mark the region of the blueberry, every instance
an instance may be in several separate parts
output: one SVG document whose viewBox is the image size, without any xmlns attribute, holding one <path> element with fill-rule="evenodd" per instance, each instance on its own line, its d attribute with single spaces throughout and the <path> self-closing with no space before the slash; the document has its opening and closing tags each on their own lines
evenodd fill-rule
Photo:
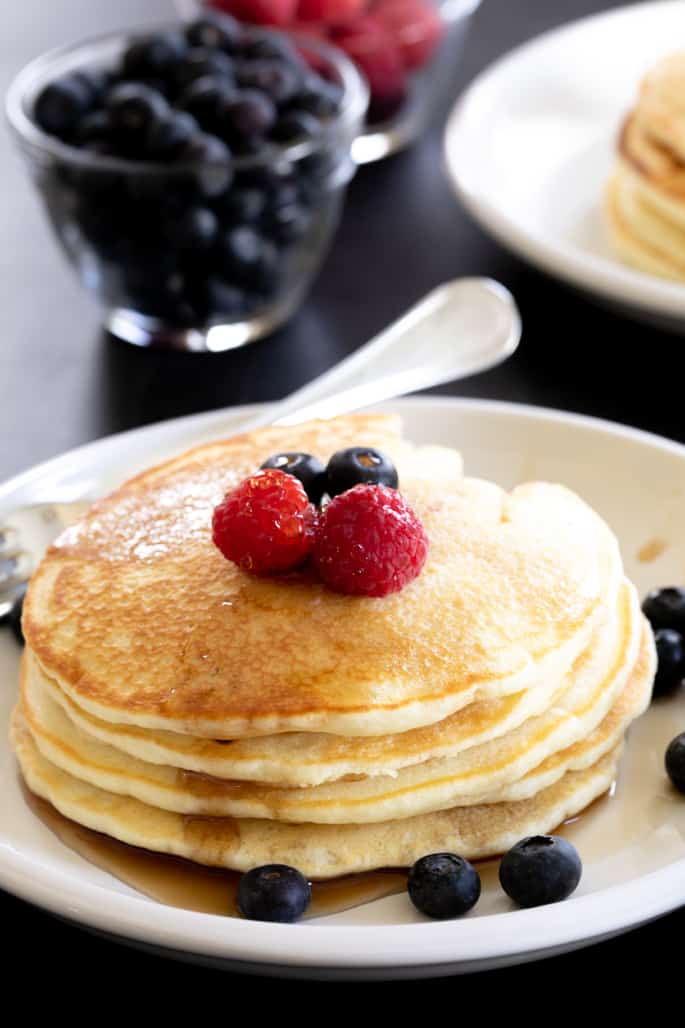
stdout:
<svg viewBox="0 0 685 1028">
<path fill-rule="evenodd" d="M 320 135 L 322 128 L 320 121 L 311 114 L 303 110 L 291 109 L 281 115 L 273 128 L 271 135 L 274 140 L 285 143 L 311 140 Z"/>
<path fill-rule="evenodd" d="M 196 162 L 203 166 L 196 168 L 195 177 L 200 193 L 206 197 L 214 197 L 224 193 L 231 183 L 233 178 L 233 169 L 231 165 L 232 154 L 227 145 L 216 136 L 204 133 L 197 133 L 178 154 L 178 161 Z"/>
<path fill-rule="evenodd" d="M 170 109 L 166 99 L 156 90 L 138 83 L 124 83 L 114 87 L 107 96 L 107 108 L 114 130 L 133 145 L 144 138 L 156 124 L 165 121 L 169 117 Z"/>
<path fill-rule="evenodd" d="M 226 112 L 231 99 L 235 96 L 235 89 L 229 81 L 208 75 L 195 80 L 186 88 L 178 99 L 177 104 L 192 115 L 205 130 L 217 134 L 222 132 L 225 126 Z"/>
<path fill-rule="evenodd" d="M 674 629 L 663 628 L 657 630 L 654 634 L 657 656 L 657 670 L 653 686 L 653 696 L 662 696 L 675 690 L 685 676 L 685 642 L 682 635 Z"/>
<path fill-rule="evenodd" d="M 20 645 L 24 645 L 24 638 L 21 623 L 26 586 L 23 586 L 18 594 L 13 606 L 7 616 L 7 622 Z"/>
<path fill-rule="evenodd" d="M 294 106 L 318 118 L 331 118 L 338 114 L 341 106 L 343 92 L 341 87 L 320 77 L 313 72 L 306 76 L 293 100 Z"/>
<path fill-rule="evenodd" d="M 218 234 L 218 221 L 213 211 L 203 207 L 195 207 L 188 209 L 179 215 L 168 220 L 165 230 L 165 235 L 173 245 L 182 249 L 209 249 L 213 244 Z"/>
<path fill-rule="evenodd" d="M 278 255 L 275 247 L 251 227 L 239 227 L 227 231 L 221 240 L 220 251 L 223 269 L 231 283 L 247 289 L 253 289 L 261 293 L 269 294 L 275 289 L 277 279 Z"/>
<path fill-rule="evenodd" d="M 228 103 L 226 111 L 226 119 L 232 133 L 239 137 L 260 137 L 269 133 L 274 125 L 277 113 L 274 104 L 265 94 L 255 90 L 246 90 L 239 93 Z"/>
<path fill-rule="evenodd" d="M 311 224 L 311 216 L 300 206 L 294 203 L 280 206 L 270 212 L 264 223 L 265 230 L 279 245 L 288 246 L 305 236 Z"/>
<path fill-rule="evenodd" d="M 201 17 L 192 22 L 186 29 L 186 38 L 191 47 L 200 47 L 224 50 L 229 53 L 233 53 L 238 49 L 243 37 L 243 31 L 238 21 L 229 15 L 213 12 L 208 12 Z"/>
<path fill-rule="evenodd" d="M 246 36 L 241 50 L 243 57 L 252 61 L 266 59 L 274 59 L 284 61 L 299 69 L 304 69 L 304 62 L 289 39 L 285 35 L 261 34 L 251 36 Z"/>
<path fill-rule="evenodd" d="M 171 30 L 137 40 L 129 45 L 122 58 L 122 72 L 125 78 L 137 80 L 159 77 L 164 78 L 167 73 L 172 70 L 187 51 L 187 45 L 183 33 Z"/>
<path fill-rule="evenodd" d="M 523 907 L 531 907 L 560 901 L 566 898 L 576 889 L 582 874 L 581 860 L 575 847 L 565 839 L 557 836 L 532 836 L 519 841 L 505 854 L 500 863 L 499 878 L 503 889 L 514 902 Z"/>
<path fill-rule="evenodd" d="M 245 293 L 241 290 L 224 282 L 212 275 L 204 284 L 204 306 L 209 317 L 220 315 L 227 317 L 238 317 L 244 313 L 246 305 Z"/>
<path fill-rule="evenodd" d="M 667 748 L 665 755 L 665 769 L 672 783 L 680 792 L 685 793 L 685 733 L 681 733 L 672 740 Z"/>
<path fill-rule="evenodd" d="M 670 628 L 685 634 L 685 588 L 675 587 L 666 587 L 653 590 L 646 596 L 642 608 L 645 615 L 650 622 L 654 630 L 662 628 Z"/>
<path fill-rule="evenodd" d="M 388 457 L 376 449 L 365 447 L 352 447 L 337 452 L 330 458 L 327 468 L 327 492 L 332 498 L 362 483 L 387 486 L 398 489 L 398 475 L 395 467 Z"/>
<path fill-rule="evenodd" d="M 195 118 L 187 112 L 171 110 L 168 117 L 164 120 L 155 122 L 148 130 L 145 140 L 145 149 L 148 156 L 154 160 L 172 159 L 178 156 L 188 145 L 193 137 L 200 133 L 200 128 Z"/>
<path fill-rule="evenodd" d="M 73 142 L 77 145 L 82 146 L 88 143 L 108 140 L 112 133 L 112 127 L 111 118 L 106 110 L 96 110 L 87 114 L 79 120 L 74 131 Z"/>
<path fill-rule="evenodd" d="M 62 138 L 67 138 L 81 117 L 88 111 L 91 101 L 91 92 L 76 75 L 69 75 L 48 84 L 39 94 L 34 105 L 34 117 L 39 126 L 46 132 Z"/>
<path fill-rule="evenodd" d="M 174 76 L 177 88 L 181 90 L 197 79 L 207 76 L 219 77 L 231 82 L 234 82 L 234 66 L 230 58 L 223 52 L 200 47 L 189 50 L 182 62 L 178 64 L 174 70 Z"/>
<path fill-rule="evenodd" d="M 300 78 L 292 65 L 286 63 L 280 60 L 263 60 L 251 62 L 245 62 L 237 69 L 236 76 L 239 85 L 245 88 L 253 88 L 264 92 L 278 106 L 288 103 L 296 96 L 300 83 Z"/>
<path fill-rule="evenodd" d="M 92 106 L 101 102 L 111 83 L 111 77 L 109 73 L 101 69 L 93 68 L 94 69 L 81 70 L 74 73 L 74 77 L 80 81 L 89 94 L 89 101 Z"/>
<path fill-rule="evenodd" d="M 237 898 L 238 908 L 244 917 L 254 920 L 288 923 L 296 921 L 304 914 L 311 900 L 311 885 L 297 869 L 279 864 L 271 864 L 256 868 L 246 873 L 241 877 L 238 887 Z"/>
<path fill-rule="evenodd" d="M 478 901 L 481 891 L 480 877 L 474 867 L 466 859 L 451 853 L 437 853 L 420 858 L 411 868 L 408 879 L 408 893 L 414 905 L 419 911 L 432 918 L 439 919 L 455 918 L 468 912 Z"/>
<path fill-rule="evenodd" d="M 281 470 L 300 480 L 312 504 L 318 505 L 326 489 L 326 472 L 323 463 L 317 458 L 309 454 L 297 452 L 285 452 L 270 456 L 261 466 L 261 469 L 273 468 Z"/>
<path fill-rule="evenodd" d="M 257 188 L 241 187 L 234 187 L 217 200 L 217 209 L 223 221 L 229 225 L 248 225 L 257 223 L 265 211 L 266 205 L 266 195 L 263 190 Z"/>
</svg>

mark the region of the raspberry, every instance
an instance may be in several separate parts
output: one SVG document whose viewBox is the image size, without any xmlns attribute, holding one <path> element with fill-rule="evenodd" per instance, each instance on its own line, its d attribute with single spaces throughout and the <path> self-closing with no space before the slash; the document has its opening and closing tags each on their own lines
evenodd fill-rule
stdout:
<svg viewBox="0 0 685 1028">
<path fill-rule="evenodd" d="M 345 594 L 379 597 L 401 590 L 420 573 L 426 560 L 429 542 L 422 524 L 400 492 L 388 487 L 361 484 L 338 496 L 329 503 L 320 520 L 314 552 L 314 558 L 320 577 L 329 588 Z"/>
<path fill-rule="evenodd" d="M 212 523 L 214 543 L 226 558 L 252 574 L 261 575 L 292 570 L 305 561 L 313 548 L 316 512 L 300 482 L 292 476 L 278 470 L 270 469 L 257 472 L 227 493 L 221 503 L 214 509 Z"/>
</svg>

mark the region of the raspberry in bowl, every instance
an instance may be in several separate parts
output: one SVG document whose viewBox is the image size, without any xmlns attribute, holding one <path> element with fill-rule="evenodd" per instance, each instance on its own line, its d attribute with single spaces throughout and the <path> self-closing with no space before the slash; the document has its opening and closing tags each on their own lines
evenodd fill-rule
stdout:
<svg viewBox="0 0 685 1028">
<path fill-rule="evenodd" d="M 371 91 L 366 126 L 354 146 L 355 159 L 361 164 L 377 160 L 406 147 L 416 140 L 434 119 L 446 110 L 454 95 L 460 54 L 472 14 L 480 4 L 480 0 L 201 0 L 206 8 L 226 12 L 242 21 L 274 25 L 294 33 L 305 33 L 341 48 L 364 75 Z M 176 0 L 181 13 L 188 14 L 198 9 L 198 0 Z"/>
<path fill-rule="evenodd" d="M 114 34 L 54 51 L 32 62 L 16 78 L 6 99 L 9 122 L 63 249 L 82 282 L 103 305 L 107 330 L 131 343 L 216 352 L 230 349 L 266 335 L 289 318 L 301 303 L 334 236 L 348 182 L 356 169 L 350 148 L 361 126 L 369 93 L 355 66 L 338 50 L 317 40 L 244 25 L 229 16 L 212 13 L 193 22 L 140 33 Z"/>
</svg>

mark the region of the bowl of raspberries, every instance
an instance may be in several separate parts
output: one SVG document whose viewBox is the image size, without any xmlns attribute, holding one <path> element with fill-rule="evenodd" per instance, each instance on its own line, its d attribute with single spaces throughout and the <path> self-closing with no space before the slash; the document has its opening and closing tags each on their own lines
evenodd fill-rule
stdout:
<svg viewBox="0 0 685 1028">
<path fill-rule="evenodd" d="M 365 128 L 354 146 L 355 159 L 361 164 L 377 160 L 406 147 L 416 140 L 453 97 L 459 57 L 471 17 L 481 0 L 202 0 L 205 7 L 229 13 L 241 21 L 272 25 L 299 34 L 305 33 L 338 46 L 357 66 L 369 85 L 370 99 Z M 196 9 L 198 0 L 178 0 L 179 11 L 186 14 Z"/>
<path fill-rule="evenodd" d="M 315 276 L 337 228 L 346 187 L 356 168 L 351 148 L 363 125 L 369 89 L 353 62 L 323 39 L 244 24 L 224 13 L 208 10 L 191 21 L 154 30 L 108 35 L 54 51 L 28 64 L 10 86 L 6 107 L 9 123 L 58 240 L 81 281 L 102 305 L 106 329 L 133 344 L 213 352 L 231 349 L 270 333 L 297 311 Z"/>
</svg>

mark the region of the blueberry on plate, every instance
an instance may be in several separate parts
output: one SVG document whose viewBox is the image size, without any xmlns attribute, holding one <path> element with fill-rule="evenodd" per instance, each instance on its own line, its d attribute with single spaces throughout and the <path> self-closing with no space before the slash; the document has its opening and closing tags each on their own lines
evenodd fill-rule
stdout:
<svg viewBox="0 0 685 1028">
<path fill-rule="evenodd" d="M 24 645 L 24 638 L 21 626 L 21 620 L 25 595 L 27 586 L 23 585 L 17 593 L 12 607 L 9 612 L 3 620 L 7 623 L 20 645 Z"/>
<path fill-rule="evenodd" d="M 242 875 L 238 886 L 237 899 L 238 908 L 244 917 L 253 920 L 291 923 L 297 920 L 304 914 L 311 900 L 311 885 L 297 869 L 285 865 L 271 864 L 256 868 Z"/>
<path fill-rule="evenodd" d="M 271 137 L 278 142 L 288 143 L 292 142 L 313 140 L 319 136 L 322 130 L 322 124 L 316 117 L 304 110 L 291 109 L 281 115 L 272 130 Z"/>
<path fill-rule="evenodd" d="M 208 12 L 201 17 L 195 20 L 188 25 L 185 32 L 188 43 L 193 47 L 224 50 L 228 53 L 233 53 L 238 49 L 243 37 L 243 31 L 238 21 L 229 15 L 216 12 Z"/>
<path fill-rule="evenodd" d="M 183 57 L 187 49 L 187 44 L 182 32 L 168 30 L 132 42 L 124 53 L 121 66 L 123 76 L 128 79 L 139 80 L 159 77 L 163 78 Z"/>
<path fill-rule="evenodd" d="M 134 144 L 143 139 L 153 126 L 167 119 L 171 110 L 164 96 L 159 92 L 146 85 L 137 83 L 123 83 L 114 87 L 108 94 L 106 104 L 114 131 L 125 139 L 128 138 Z"/>
<path fill-rule="evenodd" d="M 239 137 L 261 137 L 267 135 L 271 130 L 276 120 L 277 112 L 273 102 L 266 94 L 253 89 L 240 92 L 227 104 L 226 117 L 230 132 Z"/>
<path fill-rule="evenodd" d="M 390 459 L 380 451 L 369 447 L 353 447 L 338 451 L 330 458 L 327 468 L 327 492 L 333 498 L 359 484 L 383 485 L 397 490 L 399 482 L 396 468 Z"/>
<path fill-rule="evenodd" d="M 194 117 L 190 113 L 172 109 L 166 119 L 154 123 L 149 129 L 145 138 L 145 152 L 153 160 L 175 159 L 187 147 L 193 137 L 200 133 L 200 126 Z"/>
<path fill-rule="evenodd" d="M 657 657 L 657 669 L 653 686 L 653 696 L 662 696 L 675 690 L 682 682 L 685 675 L 685 642 L 682 635 L 677 630 L 666 628 L 660 628 L 654 634 Z"/>
<path fill-rule="evenodd" d="M 474 907 L 480 896 L 481 890 L 481 879 L 474 867 L 464 858 L 452 853 L 438 853 L 423 857 L 416 862 L 411 869 L 408 878 L 408 893 L 415 907 L 422 913 L 434 919 L 448 919 L 462 916 Z"/>
<path fill-rule="evenodd" d="M 665 769 L 672 783 L 680 792 L 685 793 L 685 733 L 681 733 L 672 740 L 667 748 L 665 755 Z"/>
<path fill-rule="evenodd" d="M 642 608 L 653 629 L 667 628 L 674 629 L 685 634 L 685 588 L 677 587 L 666 587 L 653 590 L 645 597 Z"/>
<path fill-rule="evenodd" d="M 298 452 L 285 452 L 270 456 L 261 466 L 261 469 L 278 469 L 298 479 L 302 484 L 311 502 L 316 505 L 320 503 L 326 488 L 326 472 L 325 467 L 319 459 L 309 454 Z"/>
<path fill-rule="evenodd" d="M 532 907 L 556 902 L 566 899 L 576 888 L 582 875 L 582 864 L 577 851 L 571 843 L 558 836 L 543 835 L 525 838 L 513 846 L 502 858 L 499 870 L 499 877 L 502 887 L 509 897 L 521 907 Z"/>
<path fill-rule="evenodd" d="M 46 132 L 62 138 L 67 138 L 81 117 L 89 110 L 91 103 L 91 92 L 77 75 L 68 75 L 50 83 L 41 90 L 35 102 L 33 114 L 38 125 Z"/>
</svg>

